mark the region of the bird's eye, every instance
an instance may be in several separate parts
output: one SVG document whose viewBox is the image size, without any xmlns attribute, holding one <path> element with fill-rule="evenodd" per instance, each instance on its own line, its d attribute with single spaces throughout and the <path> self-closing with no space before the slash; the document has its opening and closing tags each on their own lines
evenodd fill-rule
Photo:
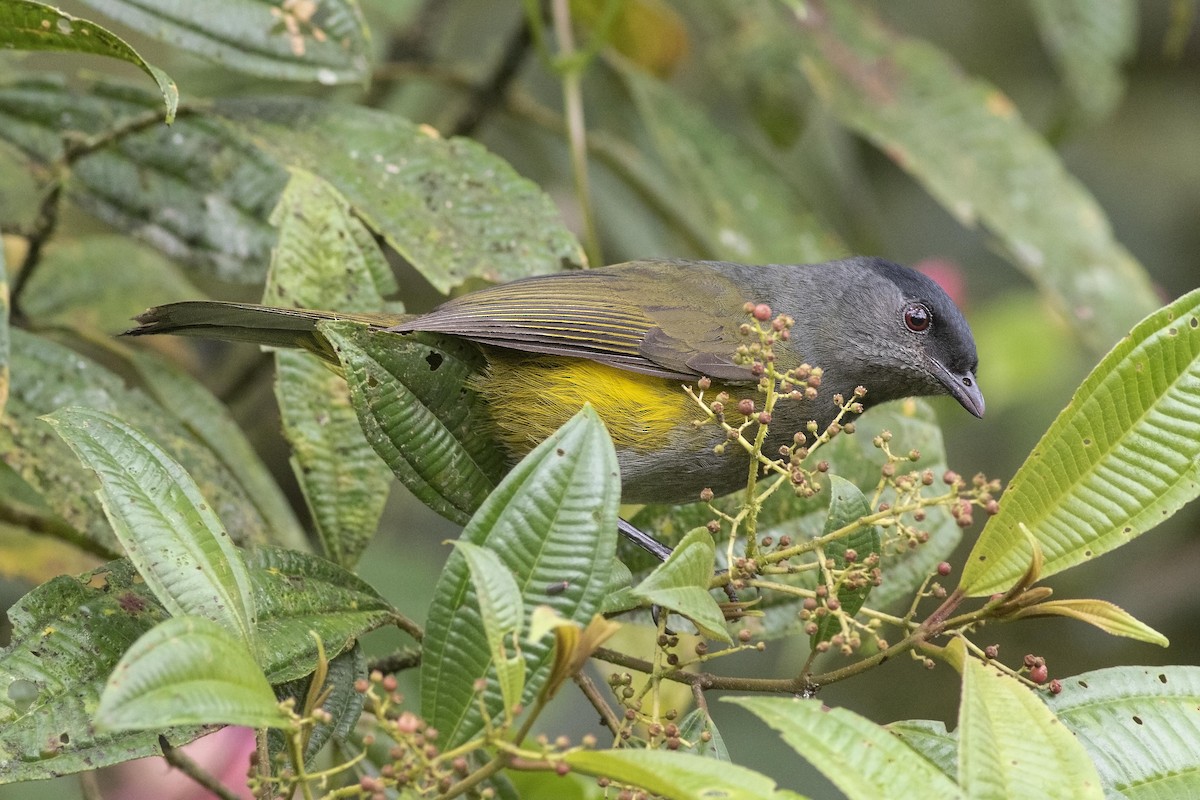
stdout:
<svg viewBox="0 0 1200 800">
<path fill-rule="evenodd" d="M 907 328 L 911 331 L 917 333 L 922 333 L 929 329 L 932 323 L 932 315 L 929 309 L 925 306 L 915 302 L 904 309 L 904 321 Z"/>
</svg>

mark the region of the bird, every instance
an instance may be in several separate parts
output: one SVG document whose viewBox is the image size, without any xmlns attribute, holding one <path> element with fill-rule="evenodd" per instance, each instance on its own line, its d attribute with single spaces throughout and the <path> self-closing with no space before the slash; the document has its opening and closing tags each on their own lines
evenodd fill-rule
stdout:
<svg viewBox="0 0 1200 800">
<path fill-rule="evenodd" d="M 128 335 L 182 334 L 284 347 L 304 347 L 335 361 L 328 347 L 322 347 L 316 324 L 327 319 L 355 320 L 400 335 L 427 331 L 462 338 L 482 348 L 487 366 L 469 384 L 482 395 L 492 433 L 515 462 L 590 402 L 607 427 L 616 449 L 624 503 L 683 503 L 731 492 L 746 484 L 749 454 L 740 448 L 720 447 L 727 435 L 719 426 L 697 424 L 705 412 L 683 387 L 710 385 L 706 398 L 725 392 L 733 399 L 754 397 L 759 378 L 737 351 L 746 340 L 747 309 L 763 304 L 793 320 L 787 336 L 772 345 L 779 373 L 805 365 L 821 368 L 817 397 L 784 400 L 775 406 L 762 452 L 773 458 L 801 432 L 825 429 L 840 412 L 835 397 L 849 398 L 863 386 L 862 408 L 905 397 L 949 395 L 974 416 L 982 418 L 986 405 L 976 377 L 978 357 L 973 334 L 960 309 L 938 284 L 918 271 L 878 257 L 859 256 L 822 263 L 749 265 L 717 261 L 657 259 L 532 276 L 466 293 L 420 315 L 363 314 L 206 301 L 185 301 L 155 307 L 138 316 Z"/>
</svg>

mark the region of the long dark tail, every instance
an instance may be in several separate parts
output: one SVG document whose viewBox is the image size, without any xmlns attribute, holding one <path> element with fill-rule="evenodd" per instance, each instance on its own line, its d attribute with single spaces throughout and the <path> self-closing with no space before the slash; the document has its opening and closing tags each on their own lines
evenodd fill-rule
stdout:
<svg viewBox="0 0 1200 800">
<path fill-rule="evenodd" d="M 255 343 L 274 347 L 303 348 L 326 358 L 332 357 L 324 340 L 316 332 L 317 323 L 322 320 L 346 320 L 362 322 L 381 328 L 391 327 L 408 318 L 402 315 L 342 313 L 316 310 L 275 307 L 251 304 L 209 301 L 184 301 L 151 308 L 137 317 L 138 326 L 125 332 L 129 336 L 165 334 L 193 336 L 223 340 Z"/>
</svg>

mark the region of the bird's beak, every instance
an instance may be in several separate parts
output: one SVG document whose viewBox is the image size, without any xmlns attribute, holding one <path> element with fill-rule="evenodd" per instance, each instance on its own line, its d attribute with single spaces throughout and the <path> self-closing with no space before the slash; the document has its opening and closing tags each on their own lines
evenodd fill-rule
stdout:
<svg viewBox="0 0 1200 800">
<path fill-rule="evenodd" d="M 941 364 L 936 362 L 939 369 L 941 381 L 948 391 L 965 409 L 978 418 L 983 418 L 985 409 L 985 401 L 980 388 L 973 372 L 967 371 L 961 374 L 956 374 Z"/>
</svg>

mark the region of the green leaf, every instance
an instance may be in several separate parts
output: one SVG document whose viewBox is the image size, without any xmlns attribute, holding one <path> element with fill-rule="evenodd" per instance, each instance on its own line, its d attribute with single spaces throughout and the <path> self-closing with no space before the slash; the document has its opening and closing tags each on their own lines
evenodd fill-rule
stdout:
<svg viewBox="0 0 1200 800">
<path fill-rule="evenodd" d="M 823 223 L 784 180 L 777 166 L 756 154 L 754 147 L 719 128 L 707 114 L 671 87 L 631 65 L 618 70 L 652 136 L 656 156 L 638 166 L 649 179 L 664 167 L 670 178 L 660 179 L 669 184 L 660 194 L 673 204 L 693 235 L 703 243 L 706 255 L 747 263 L 815 263 L 846 255 L 846 249 L 831 228 Z"/>
<path fill-rule="evenodd" d="M 1132 0 L 1031 0 L 1031 5 L 1041 38 L 1058 67 L 1075 101 L 1086 120 L 1098 120 L 1109 114 L 1119 103 L 1124 91 L 1123 64 L 1135 53 L 1137 34 L 1137 4 Z"/>
<path fill-rule="evenodd" d="M 1105 601 L 1090 599 L 1068 599 L 1056 601 L 1046 601 L 1022 608 L 1011 615 L 1011 620 L 1026 617 L 1059 616 L 1075 619 L 1092 625 L 1112 635 L 1128 637 L 1165 647 L 1169 646 L 1169 642 L 1165 636 L 1141 622 L 1119 607 Z"/>
<path fill-rule="evenodd" d="M 166 107 L 165 122 L 170 124 L 174 119 L 178 103 L 178 90 L 173 80 L 164 72 L 148 63 L 126 42 L 110 31 L 88 20 L 76 17 L 49 6 L 27 0 L 4 0 L 0 5 L 0 48 L 11 49 L 74 52 L 105 56 L 125 61 L 135 65 L 154 80 L 158 86 Z"/>
<path fill-rule="evenodd" d="M 306 701 L 315 688 L 316 696 L 326 693 L 326 699 L 319 707 L 333 716 L 330 723 L 318 722 L 308 731 L 304 741 L 303 754 L 305 767 L 314 768 L 314 759 L 331 738 L 343 743 L 357 724 L 365 702 L 365 695 L 354 689 L 355 681 L 368 678 L 367 660 L 361 646 L 357 644 L 329 662 L 326 678 L 321 687 L 312 687 L 313 676 L 279 685 L 274 688 L 276 699 L 281 702 L 294 699 L 296 713 L 302 713 Z M 273 729 L 269 734 L 269 747 L 271 754 L 287 752 L 285 736 Z"/>
<path fill-rule="evenodd" d="M 1001 502 L 999 514 L 989 519 L 967 560 L 960 586 L 971 596 L 1007 590 L 1027 570 L 1031 551 L 1020 526 L 1026 526 L 1040 545 L 1045 558 L 1043 578 L 1118 547 L 1160 523 L 1200 493 L 1200 292 L 1194 291 L 1146 318 L 1100 362 L 1083 383 L 1013 478 Z"/>
<path fill-rule="evenodd" d="M 79 578 L 60 576 L 38 587 L 7 609 L 12 626 L 11 644 L 0 653 L 0 783 L 42 779 L 87 770 L 159 753 L 158 736 L 161 732 L 173 745 L 182 745 L 202 735 L 206 729 L 194 727 L 131 733 L 99 732 L 91 722 L 103 686 L 122 654 L 137 638 L 168 616 L 154 599 L 129 562 L 120 560 Z"/>
<path fill-rule="evenodd" d="M 1200 794 L 1200 723 L 1195 710 L 1200 706 L 1200 669 L 1194 666 L 1130 667 L 1101 669 L 1062 680 L 1063 692 L 1046 700 L 1050 709 L 1075 735 L 1093 761 L 1108 796 L 1140 800 L 1189 800 Z"/>
<path fill-rule="evenodd" d="M 961 798 L 963 794 L 958 787 L 928 761 L 919 757 L 903 742 L 884 728 L 846 709 L 828 709 L 815 699 L 748 697 L 726 697 L 722 700 L 744 707 L 781 734 L 785 742 L 799 755 L 807 760 L 851 800 L 872 800 L 883 797 L 906 798 L 924 797 Z"/>
<path fill-rule="evenodd" d="M 285 170 L 217 122 L 197 113 L 182 116 L 172 127 L 158 126 L 117 136 L 111 144 L 74 161 L 65 185 L 68 197 L 79 207 L 117 229 L 131 235 L 202 274 L 233 282 L 262 282 L 276 233 L 266 222 L 287 177 Z M 71 92 L 60 77 L 51 75 L 0 83 L 0 135 L 39 163 L 50 164 L 64 160 L 64 141 L 101 135 L 143 118 L 158 106 L 155 96 L 126 87 L 99 83 Z"/>
<path fill-rule="evenodd" d="M 609 572 L 616 545 L 617 508 L 620 490 L 615 453 L 610 440 L 596 413 L 588 406 L 517 464 L 475 514 L 459 539 L 487 547 L 498 555 L 517 580 L 527 615 L 540 605 L 552 606 L 562 618 L 585 626 L 600 607 L 609 586 Z M 451 747 L 477 734 L 483 724 L 474 685 L 479 678 L 489 678 L 483 701 L 493 718 L 503 708 L 482 621 L 464 560 L 452 556 L 440 577 L 431 602 L 423 646 L 421 678 L 421 715 L 441 732 L 440 746 Z M 526 666 L 525 704 L 537 695 L 553 667 L 553 639 L 521 644 Z"/>
<path fill-rule="evenodd" d="M 960 784 L 979 800 L 1032 796 L 1072 798 L 1103 798 L 1104 794 L 1099 775 L 1083 746 L 1058 720 L 1037 695 L 1014 678 L 972 658 L 966 658 L 964 663 L 962 696 L 958 721 L 959 755 L 958 775 Z"/>
<path fill-rule="evenodd" d="M 870 514 L 872 509 L 863 492 L 847 480 L 836 475 L 830 475 L 830 504 L 822 535 L 828 535 Z M 878 527 L 872 525 L 859 528 L 847 536 L 831 541 L 823 547 L 826 560 L 832 560 L 835 569 L 844 570 L 850 562 L 846 558 L 846 551 L 851 548 L 857 552 L 856 564 L 868 556 L 881 554 L 881 539 Z M 844 613 L 851 618 L 861 609 L 872 589 L 873 584 L 868 581 L 861 587 L 836 586 L 832 596 L 837 598 Z M 817 632 L 810 637 L 810 646 L 815 647 L 819 642 L 826 641 L 842 629 L 835 615 L 820 617 L 817 623 Z"/>
<path fill-rule="evenodd" d="M 256 644 L 255 615 L 250 579 L 240 552 L 233 544 L 215 513 L 190 476 L 154 442 L 117 418 L 100 411 L 79 407 L 62 409 L 45 418 L 101 482 L 101 502 L 117 536 L 129 556 L 160 602 L 175 616 L 195 615 L 211 621 L 240 640 L 252 652 Z"/>
<path fill-rule="evenodd" d="M 311 511 L 325 555 L 339 564 L 352 567 L 376 530 L 392 484 L 392 473 L 367 441 L 358 420 L 346 382 L 311 353 L 281 350 L 277 351 L 275 390 L 286 436 L 292 448 L 292 468 Z M 263 300 L 267 305 L 377 312 L 389 307 L 383 298 L 398 288 L 387 263 L 368 230 L 352 214 L 343 197 L 323 180 L 295 169 L 271 220 L 281 231 L 273 256 Z"/>
<path fill-rule="evenodd" d="M 230 120 L 229 127 L 284 164 L 300 167 L 324 178 L 343 194 L 360 217 L 439 291 L 446 292 L 473 277 L 499 282 L 583 263 L 582 250 L 561 221 L 550 198 L 506 163 L 470 139 L 441 139 L 432 129 L 416 125 L 395 115 L 361 107 L 317 103 L 299 98 L 262 98 L 221 102 L 216 110 Z"/>
<path fill-rule="evenodd" d="M 725 621 L 721 609 L 708 590 L 714 572 L 715 550 L 711 534 L 704 528 L 696 528 L 689 532 L 675 548 L 669 557 L 633 589 L 634 594 L 648 602 L 679 613 L 695 623 L 705 636 L 728 643 L 733 642 L 725 628 Z"/>
<path fill-rule="evenodd" d="M 309 549 L 307 539 L 283 492 L 226 407 L 202 384 L 169 362 L 143 351 L 132 354 L 132 362 L 144 384 L 154 397 L 214 453 L 242 485 L 269 527 L 271 542 L 294 549 L 302 550 Z"/>
<path fill-rule="evenodd" d="M 10 647 L 0 651 L 0 782 L 51 778 L 159 753 L 158 731 L 113 733 L 96 732 L 92 717 L 107 679 L 127 647 L 168 615 L 129 561 L 119 560 L 78 578 L 58 577 L 32 591 L 8 610 L 13 629 Z M 264 671 L 276 683 L 302 678 L 314 671 L 318 650 L 310 632 L 317 632 L 334 662 L 360 635 L 392 619 L 391 607 L 363 581 L 328 561 L 307 554 L 267 547 L 249 552 L 247 562 L 256 593 Z M 202 734 L 205 728 L 187 727 L 161 731 L 174 746 L 182 745 Z"/>
<path fill-rule="evenodd" d="M 118 663 L 101 696 L 95 719 L 99 730 L 146 730 L 178 725 L 219 723 L 261 727 L 287 728 L 292 720 L 280 707 L 271 688 L 245 643 L 219 624 L 201 617 L 174 616 L 151 629 L 133 644 Z"/>
<path fill-rule="evenodd" d="M 692 744 L 693 753 L 718 761 L 731 762 L 730 757 L 722 736 L 706 709 L 698 707 L 687 714 L 679 723 L 679 738 Z M 705 733 L 709 736 L 707 742 L 703 737 Z"/>
<path fill-rule="evenodd" d="M 487 433 L 481 401 L 467 383 L 483 365 L 482 354 L 473 345 L 451 337 L 425 334 L 405 335 L 370 330 L 367 326 L 350 322 L 324 322 L 317 326 L 333 347 L 343 367 L 355 409 L 368 442 L 406 487 L 435 511 L 458 523 L 465 523 L 495 485 L 503 471 L 505 455 Z"/>
<path fill-rule="evenodd" d="M 564 760 L 574 771 L 598 777 L 606 777 L 617 783 L 632 785 L 664 797 L 694 800 L 803 800 L 801 795 L 779 788 L 769 777 L 737 765 L 686 753 L 644 749 L 623 749 L 599 751 L 577 750 L 565 754 Z"/>
<path fill-rule="evenodd" d="M 889 31 L 859 4 L 830 3 L 821 5 L 797 4 L 799 64 L 819 98 L 845 126 L 869 139 L 924 186 L 926 190 L 965 226 L 981 224 L 1001 242 L 1011 260 L 1037 284 L 1094 350 L 1106 347 L 1159 303 L 1144 268 L 1115 240 L 1107 217 L 1088 191 L 1069 173 L 1048 143 L 1022 120 L 1010 100 L 991 84 L 965 76 L 962 68 L 933 45 Z"/>
<path fill-rule="evenodd" d="M 908 720 L 888 724 L 886 728 L 939 769 L 952 781 L 957 782 L 958 738 L 955 733 L 948 732 L 944 722 L 928 720 Z"/>
<path fill-rule="evenodd" d="M 353 0 L 322 0 L 318 3 L 281 3 L 250 0 L 210 0 L 203 5 L 183 0 L 84 0 L 89 6 L 130 27 L 178 49 L 202 56 L 228 69 L 272 79 L 316 82 L 323 85 L 364 82 L 369 74 L 370 37 L 358 3 Z"/>
<path fill-rule="evenodd" d="M 202 299 L 203 294 L 184 277 L 177 266 L 154 251 L 127 236 L 104 234 L 51 240 L 26 285 L 21 298 L 22 311 L 41 326 L 56 325 L 80 331 L 114 334 L 129 328 L 130 319 L 150 306 L 174 301 Z"/>
<path fill-rule="evenodd" d="M 493 551 L 467 541 L 457 541 L 456 548 L 466 561 L 471 577 L 471 589 L 478 604 L 479 611 L 502 699 L 505 717 L 511 720 L 513 710 L 521 701 L 525 680 L 526 665 L 520 651 L 524 612 L 521 593 L 512 574 Z"/>
<path fill-rule="evenodd" d="M 65 524 L 55 523 L 54 531 L 93 552 L 114 556 L 121 551 L 95 493 L 99 485 L 94 475 L 80 463 L 68 446 L 39 419 L 63 406 L 86 406 L 116 415 L 143 432 L 183 466 L 209 500 L 215 512 L 240 543 L 266 541 L 268 526 L 243 486 L 224 464 L 175 418 L 139 391 L 127 389 L 117 376 L 75 352 L 37 336 L 12 329 L 12 390 L 5 417 L 0 422 L 0 448 L 7 462 Z M 14 498 L 0 493 L 0 505 Z"/>
<path fill-rule="evenodd" d="M 333 659 L 353 646 L 361 635 L 394 620 L 394 609 L 374 588 L 344 568 L 318 556 L 279 548 L 263 547 L 248 552 L 247 562 L 254 582 L 261 660 L 264 671 L 272 685 L 297 679 L 312 673 L 319 655 L 313 633 L 323 642 L 326 658 Z"/>
</svg>

